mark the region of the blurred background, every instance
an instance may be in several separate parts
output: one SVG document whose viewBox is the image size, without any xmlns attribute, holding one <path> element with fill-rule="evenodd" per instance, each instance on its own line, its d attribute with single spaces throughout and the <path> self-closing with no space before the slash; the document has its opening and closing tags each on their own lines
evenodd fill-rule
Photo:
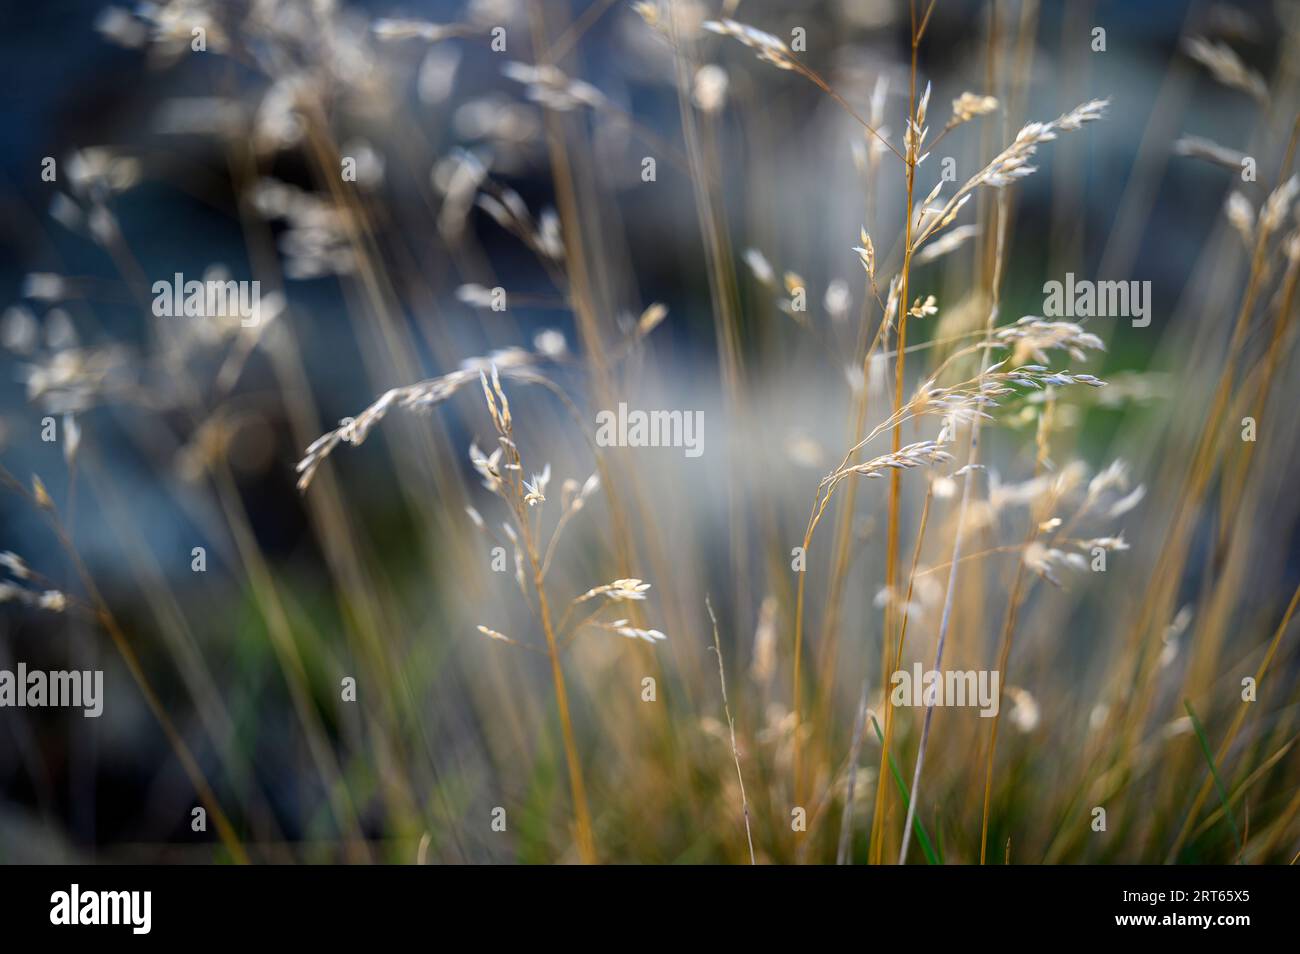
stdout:
<svg viewBox="0 0 1300 954">
<path fill-rule="evenodd" d="M 1018 615 L 988 835 L 980 832 L 987 726 L 972 713 L 939 713 L 919 812 L 943 858 L 1026 861 L 1226 861 L 1234 849 L 1216 799 L 1191 803 L 1208 774 L 1181 702 L 1190 697 L 1215 747 L 1230 738 L 1232 810 L 1256 831 L 1249 861 L 1288 861 L 1296 850 L 1296 635 L 1267 650 L 1298 580 L 1295 436 L 1285 408 L 1295 379 L 1289 195 L 1264 267 L 1251 268 L 1257 213 L 1290 171 L 1300 7 L 1290 2 L 750 2 L 190 0 L 132 5 L 54 0 L 0 9 L 0 305 L 4 305 L 0 462 L 18 484 L 0 497 L 0 544 L 32 572 L 12 585 L 68 594 L 62 613 L 12 594 L 0 608 L 0 667 L 104 669 L 105 712 L 0 709 L 0 861 L 555 862 L 584 858 L 532 573 L 466 451 L 497 446 L 476 370 L 500 367 L 526 476 L 551 468 L 547 503 L 527 511 L 544 543 L 561 527 L 545 582 L 554 614 L 579 619 L 603 600 L 569 601 L 621 577 L 651 582 L 646 598 L 603 613 L 668 635 L 653 644 L 591 625 L 572 631 L 563 664 L 600 861 L 749 862 L 737 764 L 758 861 L 869 860 L 876 792 L 891 790 L 881 838 L 896 852 L 905 818 L 858 696 L 880 714 L 890 481 L 869 481 L 830 511 L 808 555 L 803 676 L 791 664 L 798 603 L 790 549 L 802 545 L 816 487 L 853 445 L 855 408 L 873 425 L 889 416 L 896 356 L 865 356 L 883 316 L 854 247 L 873 236 L 883 297 L 899 265 L 908 194 L 901 164 L 864 132 L 860 116 L 901 145 L 910 101 L 928 85 L 932 143 L 964 91 L 997 97 L 997 110 L 954 128 L 917 171 L 916 201 L 931 190 L 947 157 L 964 183 L 1031 120 L 1048 121 L 1091 99 L 1109 99 L 1105 118 L 1043 145 L 1004 206 L 982 188 L 961 219 L 968 243 L 912 267 L 911 297 L 935 295 L 939 312 L 908 324 L 907 394 L 987 317 L 994 215 L 1006 225 L 998 324 L 1043 313 L 1043 282 L 1075 276 L 1151 282 L 1151 325 L 1101 318 L 1088 325 L 1106 348 L 1060 364 L 1109 382 L 1007 407 L 981 437 L 988 489 L 958 607 L 950 666 L 993 668 L 1009 606 Z M 1025 530 L 1055 513 L 1017 507 L 1036 476 L 1069 473 L 1079 486 L 1124 460 L 1123 497 L 1145 486 L 1140 507 L 1088 534 L 1126 537 L 1106 574 L 1070 572 L 1062 587 L 1018 571 Z M 921 532 L 905 663 L 932 658 L 956 513 L 959 458 L 937 474 L 905 475 L 899 518 L 904 580 Z M 1266 409 L 1249 465 L 1186 495 L 1226 360 L 1243 368 L 1226 392 Z M 591 446 L 596 412 L 618 404 L 703 412 L 703 452 Z M 154 317 L 151 285 L 176 275 L 260 281 L 263 322 Z M 465 370 L 447 396 L 390 409 L 359 448 L 341 442 L 302 491 L 295 467 L 311 443 L 389 391 Z M 726 17 L 779 37 L 840 99 L 700 24 Z M 1244 731 L 1230 730 L 1242 680 L 1268 655 L 1269 681 Z M 896 730 L 898 770 L 910 786 L 921 717 L 909 711 Z M 706 595 L 716 611 L 738 757 L 723 712 Z M 1089 837 L 1089 809 L 1111 811 L 1110 837 Z M 905 426 L 904 442 L 936 437 L 937 421 Z M 1236 54 L 1189 54 L 1194 36 Z M 1257 319 L 1231 344 L 1242 301 Z M 807 833 L 790 830 L 796 805 L 811 817 Z M 34 474 L 54 508 L 33 507 Z M 601 486 L 568 508 L 592 474 Z"/>
</svg>

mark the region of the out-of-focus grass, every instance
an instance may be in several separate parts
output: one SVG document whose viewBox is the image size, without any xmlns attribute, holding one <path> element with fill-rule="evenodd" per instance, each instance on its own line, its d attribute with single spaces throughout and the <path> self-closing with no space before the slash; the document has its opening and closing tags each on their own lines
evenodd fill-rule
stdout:
<svg viewBox="0 0 1300 954">
<path fill-rule="evenodd" d="M 1033 356 L 979 344 L 1023 315 L 1038 314 L 1042 282 L 1069 270 L 1089 277 L 1142 279 L 1149 265 L 1094 277 L 1071 236 L 1096 225 L 1090 204 L 1161 210 L 1143 177 L 1131 192 L 1095 192 L 1079 175 L 1093 142 L 1148 172 L 1138 133 L 1146 122 L 1163 163 L 1194 163 L 1156 133 L 1201 117 L 1179 60 L 1171 97 L 1144 119 L 1116 73 L 1088 76 L 1041 5 L 984 5 L 972 19 L 922 1 L 889 27 L 925 51 L 921 64 L 840 65 L 820 47 L 777 71 L 744 48 L 765 40 L 701 32 L 686 6 L 609 10 L 619 31 L 578 33 L 558 65 L 568 76 L 495 87 L 501 59 L 483 48 L 488 25 L 384 24 L 305 4 L 280 4 L 281 22 L 223 20 L 232 45 L 219 53 L 249 76 L 212 87 L 247 109 L 238 136 L 214 137 L 253 276 L 287 292 L 290 308 L 263 333 L 205 336 L 179 325 L 140 337 L 131 389 L 92 393 L 73 410 L 84 435 L 78 455 L 42 459 L 55 512 L 78 531 L 131 519 L 132 479 L 114 467 L 115 441 L 139 455 L 213 556 L 202 578 L 153 538 L 153 574 L 118 529 L 96 535 L 106 612 L 61 578 L 75 604 L 39 635 L 100 640 L 111 616 L 141 659 L 179 738 L 163 739 L 142 706 L 113 708 L 108 736 L 138 739 L 140 805 L 106 804 L 134 838 L 102 848 L 168 860 L 749 863 L 738 766 L 759 862 L 833 862 L 845 822 L 849 861 L 894 861 L 911 827 L 927 863 L 1281 861 L 1295 855 L 1295 435 L 1284 410 L 1296 367 L 1294 217 L 1253 246 L 1213 224 L 1183 267 L 1181 301 L 1161 300 L 1149 329 L 1098 319 L 1070 332 L 1104 338 L 1080 358 L 1049 347 L 1048 364 L 1110 382 L 1016 387 L 981 425 L 978 467 L 967 464 L 970 417 L 951 425 L 921 411 L 894 427 L 919 386 L 987 381 Z M 934 142 L 966 89 L 998 97 L 998 110 L 953 127 L 963 181 L 1007 145 L 1028 120 L 1049 120 L 1086 99 L 1110 99 L 1108 119 L 1061 131 L 1034 159 L 1046 168 L 1001 192 L 981 186 L 959 221 L 980 235 L 939 260 L 912 269 L 903 253 L 909 177 L 913 201 L 937 182 L 937 155 L 903 162 L 871 147 L 862 120 L 900 133 L 936 71 L 927 124 Z M 969 709 L 936 709 L 921 771 L 922 713 L 886 701 L 895 646 L 927 667 L 945 633 L 944 668 L 989 670 L 1008 647 L 995 746 L 990 722 Z M 1294 91 L 1270 76 L 1273 100 L 1255 113 L 1260 182 L 1219 170 L 1187 204 L 1216 209 L 1230 188 L 1288 209 Z M 620 403 L 704 413 L 705 456 L 592 441 L 593 416 Z M 234 829 L 225 842 L 187 829 L 196 780 L 177 771 L 165 747 L 192 751 Z M 549 2 L 511 23 L 511 59 L 539 64 L 569 25 Z M 349 432 L 297 498 L 285 494 L 293 463 L 344 415 L 375 421 L 363 445 Z M 880 479 L 848 468 L 942 433 L 952 460 Z M 298 139 L 268 147 L 257 108 L 296 88 L 303 98 Z M 384 147 L 385 181 L 340 184 L 339 160 L 362 134 Z M 446 99 L 412 105 L 400 96 L 451 47 L 463 58 Z M 313 199 L 303 221 L 261 209 L 259 183 L 283 175 Z M 283 272 L 312 258 L 312 238 L 346 250 L 348 268 L 304 284 Z M 463 287 L 500 284 L 525 303 L 500 312 L 465 306 Z M 476 372 L 498 366 L 512 427 L 492 421 Z M 136 278 L 129 233 L 102 248 L 129 300 Z M 123 213 L 133 193 L 70 188 L 71 201 L 103 214 Z M 488 479 L 464 459 L 470 439 L 522 462 Z M 723 106 L 705 107 L 692 87 L 706 62 L 730 77 Z M 430 378 L 419 407 L 358 410 L 373 397 Z M 713 594 L 729 694 L 724 715 L 704 594 Z M 814 536 L 807 506 L 824 477 L 841 487 Z M 628 577 L 653 583 L 644 600 L 582 594 Z M 897 310 L 937 295 L 937 313 L 910 316 L 900 379 Z M 93 299 L 66 303 L 86 341 L 101 344 Z M 541 109 L 534 102 L 592 72 L 573 108 Z M 464 106 L 518 125 L 468 137 Z M 875 288 L 852 250 L 862 223 L 875 243 Z M 788 17 L 779 6 L 747 8 L 783 44 Z M 519 480 L 552 468 L 545 502 L 524 500 Z M 72 345 L 22 357 L 51 368 L 84 356 Z M 1103 574 L 1071 565 L 1120 535 Z M 44 743 L 6 778 L 61 762 Z M 249 365 L 229 388 L 212 377 L 246 348 Z M 564 482 L 599 478 L 579 510 Z M 826 285 L 842 281 L 851 305 L 832 313 Z M 527 560 L 558 532 L 545 574 Z M 535 333 L 556 325 L 565 347 L 543 349 Z M 657 153 L 660 177 L 639 181 L 646 150 Z M 138 691 L 112 659 L 114 694 Z M 1295 51 L 1294 21 L 1280 26 L 1278 50 Z M 807 570 L 792 571 L 792 547 L 808 540 Z M 1241 678 L 1258 677 L 1258 702 L 1241 702 Z M 1253 413 L 1258 440 L 1243 444 L 1239 419 Z M 647 319 L 657 299 L 675 302 L 661 325 Z M 908 273 L 908 293 L 890 296 L 890 279 Z M 807 292 L 807 312 L 792 308 L 792 287 Z"/>
</svg>

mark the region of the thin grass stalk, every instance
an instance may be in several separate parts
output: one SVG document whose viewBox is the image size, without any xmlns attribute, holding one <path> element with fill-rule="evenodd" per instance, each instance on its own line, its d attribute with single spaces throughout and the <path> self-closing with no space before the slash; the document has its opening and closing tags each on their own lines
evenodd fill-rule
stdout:
<svg viewBox="0 0 1300 954">
<path fill-rule="evenodd" d="M 735 723 L 730 711 L 726 687 L 725 674 L 716 617 L 710 600 L 706 596 L 706 605 L 712 625 L 713 647 L 718 660 L 719 678 L 724 709 L 730 736 L 730 743 L 740 791 L 745 829 L 751 866 L 756 864 L 750 820 L 749 802 L 746 794 L 743 775 L 740 763 L 740 756 L 735 734 Z"/>
<path fill-rule="evenodd" d="M 526 517 L 521 522 L 538 601 L 538 610 L 543 626 L 561 724 L 562 738 L 574 807 L 576 843 L 582 861 L 587 864 L 598 863 L 586 792 L 571 718 L 566 685 L 560 660 L 560 650 L 552 624 L 549 605 L 546 597 L 541 565 L 533 544 Z"/>
<path fill-rule="evenodd" d="M 979 437 L 981 420 L 977 417 L 970 426 L 967 462 L 968 471 L 965 476 L 954 535 L 948 581 L 932 670 L 940 671 L 950 625 L 960 563 L 971 486 L 979 463 Z M 1005 248 L 1008 225 L 1006 211 L 1007 189 L 998 192 L 998 224 L 992 294 L 986 325 L 986 339 L 991 339 L 1000 308 L 1000 290 L 1005 260 Z M 907 815 L 899 857 L 899 865 L 905 863 L 911 836 L 911 826 L 920 791 L 919 787 L 935 706 L 927 704 L 923 722 Z M 985 349 L 981 361 L 981 377 L 986 373 L 990 364 L 991 349 Z"/>
<path fill-rule="evenodd" d="M 869 673 L 864 674 L 850 754 L 845 807 L 842 817 L 840 839 L 837 854 L 837 864 L 846 864 L 851 843 L 853 822 L 853 805 L 859 754 L 864 733 L 871 681 Z M 933 481 L 928 484 L 922 508 L 919 527 L 910 570 L 907 594 L 903 602 L 903 616 L 890 673 L 898 670 L 906 634 L 910 606 L 917 569 L 927 529 L 933 493 Z M 881 734 L 882 762 L 888 764 L 893 761 L 887 745 L 887 735 Z M 885 712 L 888 732 L 892 722 L 892 706 L 886 705 Z"/>
<path fill-rule="evenodd" d="M 914 184 L 917 156 L 914 144 L 907 152 L 905 160 L 905 204 L 904 255 L 900 275 L 900 295 L 897 317 L 894 412 L 898 414 L 904 403 L 907 318 L 910 307 L 910 272 L 913 249 L 912 233 Z M 896 611 L 894 597 L 897 583 L 901 501 L 901 474 L 894 472 L 890 478 L 890 487 L 886 552 L 886 574 L 885 587 L 888 597 L 885 608 L 881 652 L 882 678 L 887 693 L 889 644 L 889 635 L 894 629 Z M 870 854 L 872 863 L 880 863 L 882 849 L 879 842 L 889 795 L 888 786 L 884 784 L 883 760 L 885 756 L 882 751 L 882 770 L 877 779 L 876 805 L 874 810 Z M 920 36 L 916 21 L 915 0 L 910 3 L 912 30 L 908 122 L 912 121 L 916 108 L 916 87 Z M 892 452 L 900 451 L 902 421 L 893 428 L 891 440 Z"/>
<path fill-rule="evenodd" d="M 670 0 L 669 26 L 676 53 L 674 61 L 677 98 L 697 216 L 704 248 L 711 304 L 718 321 L 716 332 L 725 409 L 735 419 L 726 432 L 727 453 L 738 458 L 743 454 L 740 438 L 746 431 L 746 402 L 743 390 L 745 372 L 742 354 L 739 319 L 739 296 L 724 204 L 721 199 L 721 190 L 709 186 L 723 177 L 715 177 L 707 161 L 703 139 L 690 93 L 692 61 L 689 45 L 683 42 L 680 30 L 678 0 Z M 730 560 L 737 604 L 743 606 L 749 603 L 749 565 L 746 523 L 743 504 L 744 489 L 737 481 L 727 481 Z"/>
<path fill-rule="evenodd" d="M 993 716 L 986 758 L 980 845 L 980 865 L 986 863 L 992 784 L 992 775 L 1006 683 L 1006 676 L 1011 648 L 1019 611 L 1026 588 L 1026 567 L 1024 561 L 1020 559 L 1009 599 L 1003 627 L 997 672 L 1002 674 L 999 684 L 997 706 Z M 1047 461 L 1053 404 L 1049 401 L 1040 415 L 1036 439 L 1037 447 L 1035 475 L 1041 473 Z M 1026 548 L 1037 538 L 1039 531 L 1038 515 L 1032 509 L 1029 515 L 1030 525 L 1023 544 Z M 1054 499 L 1048 512 L 1056 506 Z"/>
<path fill-rule="evenodd" d="M 567 150 L 560 126 L 563 117 L 548 109 L 543 111 L 547 143 L 565 251 L 565 261 L 576 322 L 585 357 L 592 370 L 594 398 L 602 408 L 613 406 L 614 387 L 597 310 L 592 299 L 592 287 L 586 260 L 576 193 Z M 615 551 L 620 574 L 631 573 L 632 556 L 630 527 L 625 507 L 605 456 L 597 454 L 596 462 L 609 507 Z M 529 5 L 534 48 L 539 54 L 550 49 L 546 36 L 545 17 L 542 4 L 536 0 Z"/>
</svg>

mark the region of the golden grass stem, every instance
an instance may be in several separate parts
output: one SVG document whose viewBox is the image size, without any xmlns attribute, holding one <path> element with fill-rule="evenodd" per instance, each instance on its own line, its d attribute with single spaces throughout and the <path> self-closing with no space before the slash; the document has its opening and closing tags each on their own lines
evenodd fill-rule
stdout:
<svg viewBox="0 0 1300 954">
<path fill-rule="evenodd" d="M 742 810 L 751 866 L 756 864 L 750 821 L 749 804 L 745 789 L 743 774 L 741 768 L 739 751 L 736 741 L 734 720 L 730 711 L 727 693 L 724 667 L 716 617 L 710 600 L 706 595 L 706 605 L 712 625 L 713 647 L 718 660 L 719 678 L 725 715 L 728 723 L 730 742 L 742 803 Z"/>
</svg>

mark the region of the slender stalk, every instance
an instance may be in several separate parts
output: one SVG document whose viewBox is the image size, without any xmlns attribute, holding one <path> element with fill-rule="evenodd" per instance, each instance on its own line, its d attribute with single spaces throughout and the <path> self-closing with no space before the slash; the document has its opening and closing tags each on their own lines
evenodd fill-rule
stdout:
<svg viewBox="0 0 1300 954">
<path fill-rule="evenodd" d="M 899 413 L 903 405 L 905 373 L 907 318 L 910 305 L 910 272 L 913 249 L 913 199 L 916 164 L 916 137 L 908 136 L 906 145 L 904 254 L 900 277 L 900 296 L 897 310 L 898 320 L 896 350 L 894 412 Z M 881 677 L 887 692 L 888 680 L 889 635 L 894 629 L 895 603 L 894 596 L 897 583 L 901 501 L 901 474 L 896 471 L 890 475 L 889 511 L 886 550 L 886 602 L 881 650 L 882 670 Z M 889 793 L 884 778 L 892 721 L 887 716 L 886 734 L 877 781 L 877 793 L 872 826 L 870 860 L 880 864 L 883 848 L 880 842 Z M 911 5 L 912 34 L 908 123 L 912 123 L 916 110 L 916 83 L 920 34 L 917 27 L 914 1 Z M 892 430 L 892 451 L 897 453 L 901 446 L 901 420 Z"/>
<path fill-rule="evenodd" d="M 560 659 L 560 650 L 552 624 L 549 606 L 545 592 L 542 569 L 525 520 L 521 521 L 538 601 L 538 609 L 546 639 L 562 733 L 567 768 L 574 805 L 576 841 L 580 857 L 587 864 L 598 863 L 586 794 L 570 712 L 567 689 Z"/>
<path fill-rule="evenodd" d="M 871 681 L 869 674 L 864 674 L 857 717 L 851 749 L 845 808 L 842 819 L 840 841 L 837 853 L 837 864 L 846 864 L 851 841 L 853 820 L 852 809 L 859 753 L 865 729 L 865 721 Z M 932 481 L 927 487 L 909 576 L 908 591 L 903 603 L 903 619 L 895 649 L 892 666 L 887 669 L 886 679 L 899 668 L 909 615 L 908 610 L 911 602 L 916 572 L 926 532 L 933 495 Z M 882 761 L 893 763 L 887 745 L 887 735 L 881 734 Z M 886 723 L 892 723 L 892 706 L 886 706 Z"/>
<path fill-rule="evenodd" d="M 730 711 L 726 687 L 725 674 L 716 619 L 710 600 L 706 596 L 706 604 L 712 625 L 714 650 L 718 660 L 719 676 L 724 709 L 729 729 L 731 747 L 740 791 L 745 828 L 751 865 L 756 864 L 750 821 L 749 805 L 740 764 L 740 757 L 735 734 L 735 723 Z"/>
<path fill-rule="evenodd" d="M 1008 604 L 1001 640 L 1001 647 L 996 671 L 1002 674 L 999 684 L 997 706 L 993 716 L 985 767 L 985 778 L 981 830 L 980 865 L 986 861 L 993 767 L 1005 692 L 1007 668 L 1019 611 L 1026 589 L 1026 568 L 1023 561 L 1019 561 Z M 1036 438 L 1037 448 L 1035 475 L 1040 474 L 1046 465 L 1054 404 L 1049 399 L 1040 415 Z M 1039 535 L 1038 515 L 1031 507 L 1030 524 L 1023 543 L 1026 549 Z M 1054 494 L 1048 513 L 1054 508 L 1057 499 Z"/>
<path fill-rule="evenodd" d="M 950 625 L 964 538 L 964 532 L 971 488 L 979 460 L 980 418 L 971 423 L 967 467 L 954 535 L 947 587 L 932 670 L 940 671 Z M 1004 189 L 998 193 L 998 220 L 991 302 L 986 323 L 986 337 L 991 337 L 1000 307 L 1000 290 L 1005 257 L 1005 248 L 1008 225 L 1006 211 L 1008 192 Z M 911 794 L 899 857 L 899 864 L 905 863 L 911 836 L 912 821 L 919 796 L 919 788 L 934 710 L 933 704 L 927 704 L 911 789 Z M 988 370 L 991 351 L 986 350 L 981 360 L 981 377 Z"/>
<path fill-rule="evenodd" d="M 1020 560 L 1010 596 L 1002 635 L 997 672 L 1002 674 L 999 684 L 997 706 L 993 717 L 986 757 L 980 848 L 980 865 L 986 862 L 990 810 L 993 766 L 999 731 L 1005 685 L 1005 675 L 1007 667 L 1025 580 L 1025 564 Z M 1031 529 L 1027 542 L 1033 539 L 1035 532 Z"/>
</svg>

